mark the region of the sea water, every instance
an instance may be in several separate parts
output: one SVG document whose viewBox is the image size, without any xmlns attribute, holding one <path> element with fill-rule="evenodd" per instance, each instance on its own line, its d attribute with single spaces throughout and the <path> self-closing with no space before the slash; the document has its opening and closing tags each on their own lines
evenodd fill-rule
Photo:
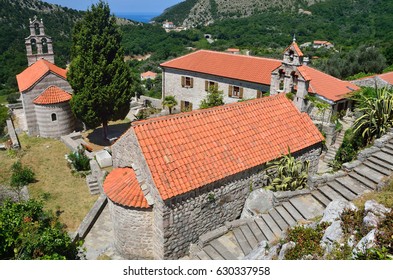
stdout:
<svg viewBox="0 0 393 280">
<path fill-rule="evenodd" d="M 132 13 L 115 13 L 116 16 L 120 18 L 124 18 L 139 22 L 147 23 L 151 21 L 151 19 L 159 15 L 160 14 L 154 13 Z"/>
</svg>

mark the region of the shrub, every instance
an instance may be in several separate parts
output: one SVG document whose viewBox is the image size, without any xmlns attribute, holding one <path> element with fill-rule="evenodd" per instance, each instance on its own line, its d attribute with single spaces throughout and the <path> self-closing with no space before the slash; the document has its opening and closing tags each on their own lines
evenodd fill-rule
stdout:
<svg viewBox="0 0 393 280">
<path fill-rule="evenodd" d="M 219 87 L 210 87 L 208 91 L 208 93 L 205 99 L 202 100 L 200 104 L 200 108 L 203 109 L 209 108 L 217 106 L 224 105 L 223 96 L 223 91 L 219 91 L 218 88 Z"/>
<path fill-rule="evenodd" d="M 365 146 L 361 137 L 360 137 L 355 133 L 354 133 L 353 129 L 349 129 L 345 132 L 344 136 L 343 141 L 335 156 L 335 164 L 336 165 L 332 166 L 336 170 L 340 169 L 342 164 L 346 162 L 349 162 L 355 159 L 359 150 Z"/>
<path fill-rule="evenodd" d="M 11 187 L 19 189 L 35 181 L 35 175 L 33 171 L 28 167 L 23 167 L 20 161 L 18 161 L 13 164 L 11 168 L 12 172 L 11 179 Z"/>
<path fill-rule="evenodd" d="M 8 115 L 8 108 L 0 104 L 0 136 L 3 136 L 4 132 L 4 129 L 6 125 L 6 120 L 7 120 L 9 116 Z"/>
<path fill-rule="evenodd" d="M 71 164 L 76 171 L 86 171 L 90 170 L 90 160 L 85 154 L 85 150 L 82 148 L 77 148 L 79 149 L 75 152 L 71 152 L 68 156 L 69 161 L 70 159 Z"/>
</svg>

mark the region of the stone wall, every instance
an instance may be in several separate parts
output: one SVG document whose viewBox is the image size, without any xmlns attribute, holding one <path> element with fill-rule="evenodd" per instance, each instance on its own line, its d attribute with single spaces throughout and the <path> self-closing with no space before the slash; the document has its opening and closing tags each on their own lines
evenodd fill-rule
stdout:
<svg viewBox="0 0 393 280">
<path fill-rule="evenodd" d="M 392 88 L 392 85 L 378 77 L 379 76 L 376 76 L 372 77 L 356 80 L 350 82 L 357 85 L 357 86 L 364 87 L 369 87 L 376 88 L 374 87 L 383 88 L 385 87 Z"/>
<path fill-rule="evenodd" d="M 133 208 L 129 208 L 116 204 L 109 200 L 108 203 L 111 217 L 114 231 L 114 245 L 116 249 L 121 255 L 127 259 L 153 259 L 153 233 L 152 226 L 153 216 L 152 209 L 145 210 Z"/>
<path fill-rule="evenodd" d="M 64 79 L 52 73 L 49 73 L 45 76 L 37 83 L 31 88 L 26 91 L 22 92 L 21 95 L 26 121 L 29 136 L 34 136 L 39 135 L 39 128 L 36 115 L 35 108 L 33 101 L 36 98 L 46 89 L 50 86 L 54 85 L 59 87 L 68 92 L 72 93 L 72 89 L 68 82 Z"/>
<path fill-rule="evenodd" d="M 217 76 L 176 69 L 166 68 L 163 73 L 163 97 L 170 95 L 174 95 L 179 103 L 175 108 L 174 112 L 180 112 L 180 100 L 191 102 L 193 107 L 191 109 L 198 109 L 201 102 L 207 95 L 205 88 L 205 81 L 210 81 L 218 83 L 218 90 L 223 90 L 224 102 L 225 104 L 238 102 L 240 98 L 230 97 L 228 95 L 229 85 L 238 86 L 244 89 L 243 95 L 243 99 L 251 99 L 257 97 L 257 91 L 269 92 L 271 86 L 225 78 Z M 181 76 L 193 77 L 193 87 L 191 88 L 182 87 L 181 82 Z"/>
<path fill-rule="evenodd" d="M 75 127 L 75 119 L 71 110 L 69 102 L 58 103 L 60 104 L 46 105 L 35 105 L 36 116 L 40 134 L 41 137 L 45 137 L 58 138 L 62 136 L 62 135 L 66 135 L 74 131 Z M 55 114 L 56 120 L 52 121 L 52 114 Z"/>
</svg>

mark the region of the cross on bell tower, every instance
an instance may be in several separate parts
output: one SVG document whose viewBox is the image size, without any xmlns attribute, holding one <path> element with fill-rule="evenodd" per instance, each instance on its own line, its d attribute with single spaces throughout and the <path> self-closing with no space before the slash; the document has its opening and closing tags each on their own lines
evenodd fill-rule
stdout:
<svg viewBox="0 0 393 280">
<path fill-rule="evenodd" d="M 45 35 L 44 26 L 42 19 L 40 20 L 37 19 L 37 16 L 34 16 L 33 20 L 29 19 L 29 23 L 30 35 L 29 37 L 25 38 L 25 42 L 28 62 L 28 66 L 34 64 L 37 60 L 41 59 L 45 59 L 50 62 L 54 64 L 54 57 L 52 41 L 51 37 Z"/>
</svg>

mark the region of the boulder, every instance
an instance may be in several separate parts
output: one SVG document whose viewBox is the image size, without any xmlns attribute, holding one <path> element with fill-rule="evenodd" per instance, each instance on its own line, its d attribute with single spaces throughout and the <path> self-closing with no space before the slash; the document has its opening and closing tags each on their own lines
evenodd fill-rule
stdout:
<svg viewBox="0 0 393 280">
<path fill-rule="evenodd" d="M 263 240 L 265 241 L 261 241 L 256 249 L 252 250 L 248 255 L 243 258 L 246 260 L 260 260 L 267 255 L 269 251 L 268 249 L 269 245 L 267 241 Z"/>
<path fill-rule="evenodd" d="M 325 210 L 324 210 L 322 219 L 321 219 L 320 223 L 324 222 L 328 222 L 331 223 L 337 220 L 339 220 L 341 215 L 345 208 L 346 209 L 353 210 L 357 210 L 357 208 L 353 203 L 343 200 L 333 200 L 333 201 L 329 203 Z"/>
<path fill-rule="evenodd" d="M 357 253 L 362 252 L 360 253 L 365 253 L 366 250 L 375 246 L 375 237 L 376 229 L 372 229 L 365 237 L 362 238 L 353 250 L 352 252 L 353 254 L 353 258 Z"/>
<path fill-rule="evenodd" d="M 333 248 L 335 243 L 341 243 L 343 239 L 343 230 L 341 226 L 341 221 L 339 220 L 335 220 L 337 221 L 333 221 L 331 225 L 326 229 L 324 234 L 320 242 L 326 244 L 325 250 L 329 251 L 330 253 Z"/>
<path fill-rule="evenodd" d="M 283 245 L 282 246 L 280 252 L 278 256 L 278 259 L 281 260 L 285 259 L 285 256 L 288 251 L 292 249 L 296 246 L 296 243 L 292 241 L 291 241 L 287 243 L 286 243 Z"/>
<path fill-rule="evenodd" d="M 278 258 L 278 256 L 281 246 L 281 244 L 278 244 L 270 248 L 267 254 L 260 259 L 262 260 L 273 260 Z"/>
<path fill-rule="evenodd" d="M 388 208 L 383 205 L 378 203 L 374 200 L 369 200 L 365 202 L 365 213 L 367 213 L 371 212 L 374 214 L 378 216 L 385 217 L 385 214 L 390 212 L 391 210 L 392 209 Z"/>
<path fill-rule="evenodd" d="M 372 212 L 368 212 L 364 218 L 363 219 L 363 225 L 367 227 L 371 227 L 376 228 L 378 225 L 381 219 Z"/>
<path fill-rule="evenodd" d="M 250 218 L 264 213 L 273 207 L 274 203 L 274 196 L 273 192 L 268 190 L 262 189 L 257 189 L 259 190 L 252 191 L 249 196 L 246 200 L 241 216 L 242 220 L 244 218 Z"/>
</svg>

